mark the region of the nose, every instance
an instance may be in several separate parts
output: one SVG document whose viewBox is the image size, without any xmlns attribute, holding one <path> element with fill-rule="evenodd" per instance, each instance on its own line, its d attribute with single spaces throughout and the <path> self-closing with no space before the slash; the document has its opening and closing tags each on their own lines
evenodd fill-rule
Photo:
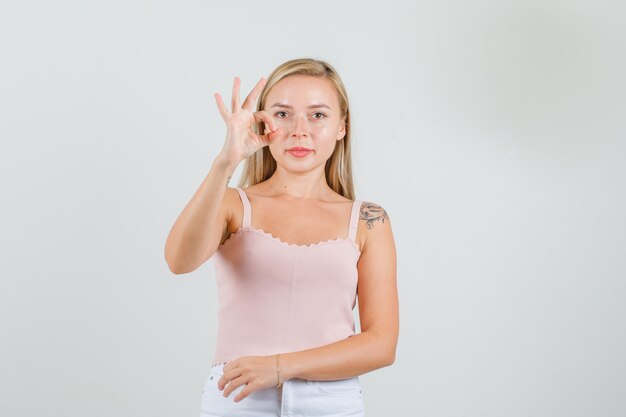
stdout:
<svg viewBox="0 0 626 417">
<path fill-rule="evenodd" d="M 290 136 L 295 138 L 300 137 L 304 135 L 308 135 L 308 129 L 307 131 L 308 126 L 307 123 L 306 115 L 300 115 L 296 117 L 296 120 L 294 128 Z"/>
</svg>

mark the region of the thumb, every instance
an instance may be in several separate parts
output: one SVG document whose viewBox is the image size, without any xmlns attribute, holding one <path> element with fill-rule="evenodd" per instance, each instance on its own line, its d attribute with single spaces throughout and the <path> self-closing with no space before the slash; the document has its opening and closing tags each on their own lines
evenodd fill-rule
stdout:
<svg viewBox="0 0 626 417">
<path fill-rule="evenodd" d="M 266 133 L 262 135 L 261 136 L 262 140 L 268 144 L 279 135 L 280 131 L 280 128 L 275 129 L 277 130 L 272 131 L 268 131 L 266 127 Z"/>
</svg>

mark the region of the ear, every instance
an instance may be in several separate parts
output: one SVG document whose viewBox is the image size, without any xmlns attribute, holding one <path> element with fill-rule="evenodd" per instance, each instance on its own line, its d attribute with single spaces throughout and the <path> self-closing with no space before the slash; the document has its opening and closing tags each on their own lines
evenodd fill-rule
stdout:
<svg viewBox="0 0 626 417">
<path fill-rule="evenodd" d="M 337 136 L 337 141 L 341 140 L 345 137 L 346 133 L 346 126 L 345 119 L 346 121 L 346 116 L 344 116 L 341 121 L 340 123 L 340 127 Z"/>
</svg>

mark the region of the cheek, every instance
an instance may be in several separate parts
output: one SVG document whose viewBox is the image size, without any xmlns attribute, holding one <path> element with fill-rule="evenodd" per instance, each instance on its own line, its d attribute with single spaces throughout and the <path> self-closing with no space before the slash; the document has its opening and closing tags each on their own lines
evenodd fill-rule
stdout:
<svg viewBox="0 0 626 417">
<path fill-rule="evenodd" d="M 311 125 L 310 132 L 314 140 L 320 144 L 320 146 L 326 146 L 321 143 L 332 142 L 335 140 L 338 130 L 337 126 L 329 123 L 327 124 L 320 124 L 312 126 Z"/>
<path fill-rule="evenodd" d="M 319 135 L 325 136 L 329 135 L 332 131 L 332 126 L 324 124 L 324 125 L 319 124 L 321 125 L 314 126 L 312 130 L 314 132 Z"/>
</svg>

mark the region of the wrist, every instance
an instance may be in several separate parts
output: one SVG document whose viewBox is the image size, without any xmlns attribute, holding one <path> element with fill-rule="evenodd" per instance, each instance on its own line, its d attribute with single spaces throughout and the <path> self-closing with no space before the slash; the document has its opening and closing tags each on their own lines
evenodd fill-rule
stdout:
<svg viewBox="0 0 626 417">
<path fill-rule="evenodd" d="M 280 373 L 280 378 L 281 382 L 297 377 L 297 370 L 294 363 L 293 356 L 289 353 L 281 353 L 279 357 Z"/>
<path fill-rule="evenodd" d="M 222 169 L 225 169 L 229 171 L 234 171 L 238 165 L 240 161 L 231 161 L 226 159 L 226 158 L 219 156 L 217 156 L 212 163 Z"/>
</svg>

